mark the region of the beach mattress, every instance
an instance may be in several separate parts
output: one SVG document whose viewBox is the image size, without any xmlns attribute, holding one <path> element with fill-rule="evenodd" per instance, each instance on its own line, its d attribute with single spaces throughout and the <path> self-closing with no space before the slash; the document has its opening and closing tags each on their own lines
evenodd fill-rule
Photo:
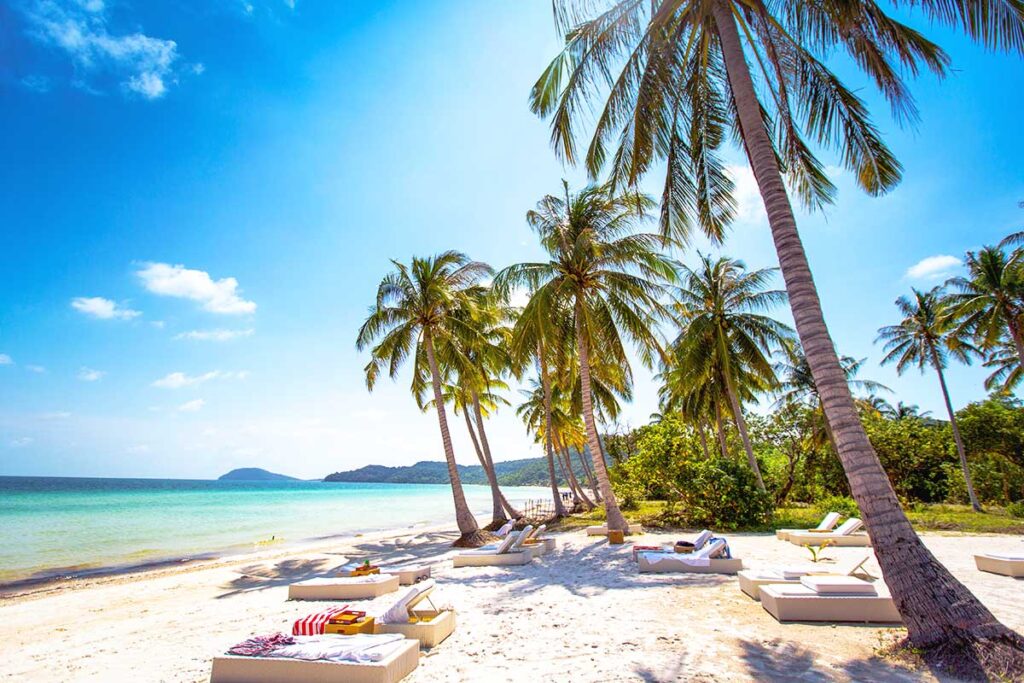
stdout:
<svg viewBox="0 0 1024 683">
<path fill-rule="evenodd" d="M 871 542 L 869 536 L 865 533 L 855 533 L 846 535 L 825 533 L 810 533 L 805 531 L 795 532 L 791 531 L 788 535 L 787 540 L 791 543 L 802 546 L 815 546 L 820 545 L 823 541 L 828 540 L 831 546 L 838 547 L 871 547 Z"/>
<path fill-rule="evenodd" d="M 535 542 L 526 542 L 523 547 L 532 551 L 534 557 L 542 556 L 555 549 L 556 545 L 555 539 L 550 537 L 539 539 Z"/>
<path fill-rule="evenodd" d="M 765 610 L 779 621 L 886 623 L 902 623 L 901 618 L 891 597 L 887 594 L 821 594 L 802 584 L 770 584 L 759 587 L 760 601 Z"/>
<path fill-rule="evenodd" d="M 1024 578 L 1024 554 L 1008 554 L 991 553 L 987 554 L 974 555 L 977 568 L 982 571 L 1018 578 Z"/>
<path fill-rule="evenodd" d="M 379 574 L 362 577 L 330 577 L 316 578 L 289 585 L 288 598 L 294 600 L 354 600 L 374 598 L 397 590 L 399 586 L 399 579 L 398 575 Z"/>
<path fill-rule="evenodd" d="M 725 559 L 719 558 L 693 558 L 690 563 L 683 560 L 686 555 L 673 552 L 640 552 L 636 555 L 640 573 L 704 573 L 735 574 L 743 569 L 742 559 L 736 558 Z"/>
<path fill-rule="evenodd" d="M 607 525 L 600 525 L 598 526 L 588 526 L 585 530 L 588 536 L 608 536 L 608 530 Z M 638 524 L 629 524 L 628 527 L 627 535 L 634 535 L 643 533 L 642 525 Z"/>
<path fill-rule="evenodd" d="M 525 549 L 520 551 L 502 553 L 467 551 L 458 553 L 453 558 L 453 567 L 523 565 L 529 563 L 534 557 L 532 549 Z"/>
<path fill-rule="evenodd" d="M 456 624 L 456 618 L 454 610 L 443 610 L 437 612 L 422 610 L 414 610 L 414 614 L 421 620 L 413 623 L 377 624 L 375 632 L 400 634 L 409 639 L 418 641 L 422 648 L 434 648 L 454 632 Z"/>
<path fill-rule="evenodd" d="M 388 569 L 382 569 L 383 574 L 398 576 L 401 585 L 411 585 L 431 577 L 431 565 L 421 565 L 419 566 L 407 566 Z"/>
<path fill-rule="evenodd" d="M 211 675 L 211 683 L 336 683 L 396 683 L 413 671 L 419 664 L 419 643 L 414 640 L 407 640 L 394 652 L 378 662 L 366 663 L 323 661 L 312 661 L 284 658 L 223 655 L 214 658 Z"/>
<path fill-rule="evenodd" d="M 740 589 L 747 595 L 755 600 L 760 600 L 760 593 L 759 588 L 764 585 L 779 584 L 800 585 L 800 578 L 792 579 L 788 579 L 783 576 L 781 572 L 769 570 L 744 570 L 737 573 Z"/>
</svg>

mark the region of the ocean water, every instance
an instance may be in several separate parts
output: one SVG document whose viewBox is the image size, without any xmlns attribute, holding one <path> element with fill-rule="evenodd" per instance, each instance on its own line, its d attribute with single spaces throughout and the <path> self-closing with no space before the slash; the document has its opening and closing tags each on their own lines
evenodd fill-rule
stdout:
<svg viewBox="0 0 1024 683">
<path fill-rule="evenodd" d="M 296 482 L 233 482 L 186 480 L 0 477 L 0 585 L 88 574 L 232 552 L 244 552 L 265 546 L 272 537 L 274 544 L 452 521 L 454 528 L 454 510 L 449 485 Z M 490 491 L 486 486 L 464 486 L 467 499 L 483 524 L 490 519 Z M 551 496 L 545 488 L 511 487 L 505 493 L 514 502 Z"/>
</svg>

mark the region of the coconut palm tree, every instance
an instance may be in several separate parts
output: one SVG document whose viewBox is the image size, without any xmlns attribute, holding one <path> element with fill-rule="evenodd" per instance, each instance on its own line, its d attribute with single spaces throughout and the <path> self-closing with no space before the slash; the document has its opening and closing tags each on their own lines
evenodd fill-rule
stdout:
<svg viewBox="0 0 1024 683">
<path fill-rule="evenodd" d="M 871 123 L 866 105 L 823 61 L 841 50 L 874 81 L 899 121 L 915 120 L 917 111 L 903 77 L 925 68 L 942 77 L 948 72 L 949 58 L 941 49 L 867 0 L 773 3 L 750 0 L 555 0 L 556 23 L 566 45 L 539 78 L 530 98 L 534 112 L 552 119 L 552 145 L 571 164 L 582 158 L 593 178 L 610 166 L 610 182 L 616 190 L 635 187 L 650 168 L 666 168 L 661 214 L 662 231 L 682 239 L 694 223 L 713 239 L 721 239 L 734 212 L 733 187 L 719 154 L 731 131 L 741 141 L 764 204 L 795 321 L 853 496 L 858 502 L 886 580 L 914 644 L 956 673 L 977 676 L 992 662 L 1008 662 L 1013 675 L 1024 674 L 1024 638 L 1004 627 L 923 545 L 910 524 L 863 427 L 822 312 L 821 303 L 797 226 L 785 179 L 804 203 L 813 207 L 829 203 L 836 191 L 810 146 L 834 147 L 858 184 L 870 194 L 882 194 L 898 184 L 902 169 Z M 989 47 L 1024 53 L 1024 12 L 1017 0 L 923 0 L 912 4 L 934 22 L 955 27 Z M 577 152 L 576 124 L 591 121 L 592 100 L 605 95 L 584 158 Z"/>
<path fill-rule="evenodd" d="M 938 377 L 950 422 L 970 502 L 975 511 L 983 511 L 974 491 L 963 442 L 949 395 L 944 374 L 950 355 L 969 365 L 971 353 L 978 354 L 977 350 L 958 335 L 952 324 L 948 302 L 938 287 L 925 293 L 913 288 L 913 298 L 902 296 L 896 300 L 896 306 L 905 318 L 897 325 L 883 327 L 879 331 L 877 341 L 883 341 L 886 354 L 880 363 L 885 364 L 895 361 L 898 374 L 915 365 L 922 373 L 927 366 L 934 369 Z"/>
<path fill-rule="evenodd" d="M 1008 254 L 1000 247 L 987 246 L 976 252 L 968 252 L 965 261 L 969 276 L 951 278 L 946 285 L 957 290 L 949 295 L 953 306 L 952 313 L 958 321 L 962 332 L 970 333 L 979 348 L 990 351 L 998 348 L 1002 339 L 1008 337 L 1015 348 L 1019 364 L 1024 365 L 1024 266 L 1021 261 L 1024 255 L 1019 248 Z"/>
<path fill-rule="evenodd" d="M 929 411 L 921 411 L 919 407 L 915 404 L 907 404 L 900 400 L 894 410 L 893 418 L 897 420 L 910 419 L 923 419 L 928 417 L 932 413 Z"/>
<path fill-rule="evenodd" d="M 1002 391 L 1009 392 L 1015 390 L 1024 376 L 1024 368 L 1021 364 L 1015 345 L 1011 342 L 1004 339 L 993 349 L 988 354 L 983 366 L 994 369 L 985 382 L 985 388 L 990 391 Z"/>
<path fill-rule="evenodd" d="M 442 386 L 443 377 L 436 351 L 437 346 L 444 346 L 449 361 L 468 373 L 470 360 L 459 352 L 458 338 L 472 337 L 474 329 L 466 324 L 479 298 L 469 293 L 480 279 L 493 271 L 486 264 L 472 261 L 459 252 L 449 251 L 427 258 L 413 257 L 410 266 L 393 260 L 394 270 L 385 276 L 378 287 L 376 299 L 358 333 L 356 345 L 360 352 L 372 344 L 370 361 L 365 368 L 367 388 L 372 391 L 382 371 L 395 378 L 404 362 L 413 354 L 413 394 L 419 396 L 425 374 L 429 375 L 452 491 L 460 537 L 455 544 L 461 546 L 479 546 L 488 540 L 488 535 L 480 530 L 466 500 L 458 472 L 448 424 Z"/>
<path fill-rule="evenodd" d="M 627 530 L 627 525 L 611 489 L 595 419 L 591 353 L 600 350 L 603 361 L 628 370 L 624 341 L 633 340 L 642 361 L 650 366 L 661 347 L 655 331 L 658 313 L 664 312 L 657 299 L 662 293 L 661 282 L 675 279 L 673 265 L 657 251 L 665 242 L 660 236 L 635 230 L 655 205 L 652 199 L 636 192 L 613 194 L 605 187 L 591 185 L 573 194 L 564 182 L 564 197 L 546 195 L 526 217 L 550 257 L 546 262 L 517 264 L 500 271 L 493 286 L 503 292 L 524 288 L 543 300 L 562 302 L 571 312 L 579 366 L 582 411 L 590 454 L 606 510 L 609 530 Z"/>
<path fill-rule="evenodd" d="M 791 343 L 792 329 L 761 313 L 786 301 L 785 291 L 766 289 L 776 269 L 747 271 L 743 262 L 725 257 L 714 260 L 702 254 L 696 269 L 681 265 L 682 285 L 674 290 L 673 309 L 683 330 L 674 343 L 678 351 L 674 356 L 685 374 L 695 379 L 690 385 L 702 384 L 709 378 L 718 379 L 727 399 L 750 466 L 762 491 L 765 487 L 751 444 L 743 414 L 740 384 L 768 391 L 778 384 L 770 357 L 775 350 L 786 349 Z"/>
</svg>

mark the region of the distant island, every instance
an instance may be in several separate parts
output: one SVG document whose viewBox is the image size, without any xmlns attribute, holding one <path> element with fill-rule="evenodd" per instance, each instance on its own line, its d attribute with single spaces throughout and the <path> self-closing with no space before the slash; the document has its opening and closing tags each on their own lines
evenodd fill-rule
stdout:
<svg viewBox="0 0 1024 683">
<path fill-rule="evenodd" d="M 293 477 L 268 471 L 261 468 L 237 468 L 219 477 L 217 481 L 300 481 Z"/>
<path fill-rule="evenodd" d="M 355 470 L 333 473 L 324 478 L 325 482 L 436 484 L 449 484 L 447 465 L 444 461 L 421 461 L 409 466 L 390 467 L 377 465 L 369 465 Z M 546 457 L 537 457 L 494 463 L 499 484 L 505 486 L 550 486 Z M 478 465 L 469 466 L 457 465 L 462 484 L 487 485 L 487 480 L 482 467 Z M 585 476 L 579 467 L 578 463 L 574 462 L 574 472 L 578 478 Z M 559 469 L 555 467 L 559 485 L 566 485 Z"/>
</svg>

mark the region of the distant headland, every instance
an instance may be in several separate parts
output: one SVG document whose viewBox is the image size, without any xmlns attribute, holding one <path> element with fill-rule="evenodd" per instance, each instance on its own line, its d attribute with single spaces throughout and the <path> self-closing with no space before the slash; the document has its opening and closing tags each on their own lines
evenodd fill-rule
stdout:
<svg viewBox="0 0 1024 683">
<path fill-rule="evenodd" d="M 300 481 L 297 478 L 268 471 L 261 468 L 237 468 L 219 477 L 217 481 Z"/>
</svg>

